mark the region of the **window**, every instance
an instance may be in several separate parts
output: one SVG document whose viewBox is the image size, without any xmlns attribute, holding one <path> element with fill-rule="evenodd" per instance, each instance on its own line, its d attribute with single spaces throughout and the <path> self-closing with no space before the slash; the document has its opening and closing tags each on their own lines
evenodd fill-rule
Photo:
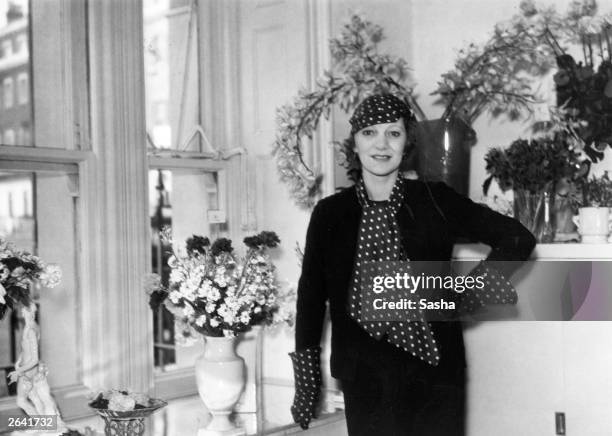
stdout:
<svg viewBox="0 0 612 436">
<path fill-rule="evenodd" d="M 29 100 L 29 89 L 28 72 L 21 72 L 17 77 L 17 89 L 18 103 L 21 105 L 27 104 Z"/>
<path fill-rule="evenodd" d="M 2 58 L 9 58 L 12 54 L 12 41 L 9 39 L 5 39 L 1 44 L 1 48 Z"/>
<path fill-rule="evenodd" d="M 26 34 L 24 33 L 20 33 L 15 39 L 15 53 L 20 54 L 28 55 L 28 39 Z"/>
<path fill-rule="evenodd" d="M 15 145 L 15 131 L 12 129 L 7 129 L 4 131 L 3 140 L 3 144 L 6 145 Z"/>
<path fill-rule="evenodd" d="M 155 150 L 171 149 L 179 151 L 202 152 L 205 145 L 201 137 L 193 134 L 200 123 L 200 113 L 198 29 L 197 9 L 193 8 L 193 2 L 182 0 L 170 2 L 160 2 L 152 0 L 144 0 L 143 5 L 145 49 L 146 122 L 150 149 Z"/>
<path fill-rule="evenodd" d="M 169 148 L 178 152 L 191 151 L 201 151 L 202 137 L 197 134 L 192 142 L 191 134 L 196 131 L 200 123 L 198 78 L 197 21 L 196 9 L 190 9 L 190 2 L 183 0 L 170 3 L 153 0 L 143 0 L 144 30 L 146 123 L 149 153 L 153 155 Z M 167 247 L 163 247 L 159 237 L 160 231 L 164 226 L 170 226 L 177 250 L 190 234 L 211 235 L 215 228 L 209 224 L 207 212 L 218 206 L 218 174 L 196 163 L 195 168 L 173 167 L 170 159 L 163 165 L 152 165 L 149 171 L 149 210 L 151 226 L 152 270 L 162 276 L 163 282 L 167 284 L 169 273 L 167 262 Z M 154 358 L 156 374 L 184 367 L 190 368 L 198 352 L 198 347 L 177 346 L 181 333 L 175 330 L 174 317 L 163 307 L 153 314 Z M 215 203 L 208 200 L 212 191 Z"/>
<path fill-rule="evenodd" d="M 163 245 L 159 236 L 162 228 L 169 227 L 175 244 L 174 250 L 184 251 L 184 241 L 193 234 L 206 235 L 213 239 L 219 236 L 223 223 L 216 222 L 213 212 L 220 210 L 220 190 L 224 189 L 224 171 L 200 169 L 162 169 L 161 167 L 149 170 L 149 210 L 152 240 L 152 271 L 161 275 L 163 284 L 167 284 L 170 272 L 167 264 L 169 248 Z M 191 367 L 196 357 L 201 351 L 199 346 L 187 347 L 176 342 L 180 340 L 180 332 L 175 331 L 174 318 L 163 306 L 154 315 L 154 353 L 156 370 L 161 372 L 183 367 Z"/>
<path fill-rule="evenodd" d="M 3 91 L 4 109 L 8 109 L 12 108 L 14 99 L 14 94 L 13 79 L 10 77 L 8 77 L 3 80 Z"/>
<path fill-rule="evenodd" d="M 39 167 L 33 172 L 26 170 L 0 170 L 0 238 L 12 242 L 17 249 L 29 251 L 40 256 L 45 262 L 57 264 L 62 270 L 62 282 L 56 289 L 33 289 L 32 293 L 39 308 L 40 342 L 40 358 L 49 366 L 49 384 L 54 387 L 76 385 L 79 381 L 79 364 L 76 346 L 80 341 L 75 314 L 78 300 L 77 283 L 76 213 L 77 201 L 72 190 L 75 174 L 65 165 L 66 171 L 50 171 Z M 14 369 L 13 365 L 20 353 L 20 341 L 21 321 L 19 312 L 13 312 L 0 323 L 0 350 L 4 351 L 0 360 L 0 373 L 6 374 Z M 6 377 L 0 377 L 0 391 L 8 395 L 15 395 L 15 385 L 7 386 Z M 25 166 L 36 168 L 38 164 L 32 163 Z M 63 320 L 58 324 L 57 319 Z"/>
<path fill-rule="evenodd" d="M 0 129 L 4 146 L 0 158 L 0 237 L 8 239 L 18 247 L 38 254 L 45 262 L 56 263 L 62 270 L 62 282 L 57 288 L 35 290 L 34 295 L 39 307 L 40 343 L 40 359 L 47 363 L 49 384 L 65 419 L 86 413 L 86 402 L 83 396 L 88 369 L 83 352 L 91 341 L 86 335 L 87 324 L 83 322 L 80 311 L 89 306 L 84 296 L 91 285 L 91 257 L 84 249 L 89 239 L 88 222 L 96 218 L 88 205 L 90 186 L 92 152 L 76 150 L 75 125 L 83 125 L 80 116 L 87 120 L 87 102 L 81 91 L 87 87 L 87 79 L 78 69 L 86 70 L 87 57 L 83 56 L 86 41 L 84 37 L 85 19 L 83 5 L 78 2 L 33 2 L 30 12 L 28 0 L 10 0 L 11 12 L 5 22 L 0 19 L 0 35 L 5 35 L 5 26 L 9 26 L 16 46 L 11 55 L 11 76 L 7 76 L 6 57 L 0 60 Z M 10 371 L 20 351 L 20 321 L 18 312 L 0 323 L 0 374 Z M 15 386 L 8 387 L 5 377 L 0 376 L 0 416 L 17 413 L 15 399 L 10 397 Z M 30 61 L 27 46 L 30 33 L 30 16 L 34 27 L 39 26 L 40 32 L 34 34 L 32 43 L 41 55 Z M 31 145 L 36 141 L 56 148 L 31 148 L 14 146 Z M 30 86 L 38 88 L 36 105 L 30 98 Z M 35 108 L 40 114 L 35 136 L 33 129 Z M 6 423 L 0 423 L 0 433 L 4 432 Z M 32 70 L 46 72 L 33 76 Z"/>
</svg>

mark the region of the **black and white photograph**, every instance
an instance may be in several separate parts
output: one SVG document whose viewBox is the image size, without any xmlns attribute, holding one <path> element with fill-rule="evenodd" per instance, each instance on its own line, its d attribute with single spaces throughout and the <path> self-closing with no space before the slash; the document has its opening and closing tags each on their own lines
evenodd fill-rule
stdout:
<svg viewBox="0 0 612 436">
<path fill-rule="evenodd" d="M 115 436 L 612 436 L 612 110 L 612 0 L 0 0 L 0 435 Z"/>
</svg>

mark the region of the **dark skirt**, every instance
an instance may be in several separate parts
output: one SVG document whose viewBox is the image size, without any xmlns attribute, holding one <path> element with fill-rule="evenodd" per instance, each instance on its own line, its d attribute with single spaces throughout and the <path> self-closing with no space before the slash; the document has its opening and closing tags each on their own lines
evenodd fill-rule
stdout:
<svg viewBox="0 0 612 436">
<path fill-rule="evenodd" d="M 440 377 L 437 369 L 425 364 L 416 363 L 411 358 L 406 361 L 371 360 L 358 362 L 354 380 L 342 380 L 348 431 L 350 436 L 463 436 L 465 432 L 465 377 Z"/>
</svg>

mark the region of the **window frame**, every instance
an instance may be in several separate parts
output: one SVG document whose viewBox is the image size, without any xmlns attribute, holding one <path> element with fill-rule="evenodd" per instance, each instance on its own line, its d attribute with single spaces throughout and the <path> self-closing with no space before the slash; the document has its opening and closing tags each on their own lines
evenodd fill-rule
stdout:
<svg viewBox="0 0 612 436">
<path fill-rule="evenodd" d="M 219 196 L 219 204 L 229 217 L 227 210 L 228 206 L 227 201 L 227 186 L 226 179 L 229 168 L 229 162 L 217 159 L 213 159 L 207 156 L 199 159 L 193 158 L 193 154 L 186 153 L 182 157 L 162 157 L 150 154 L 148 157 L 148 170 L 179 170 L 183 169 L 198 170 L 205 172 L 216 172 L 219 176 L 218 194 Z M 168 399 L 178 398 L 197 394 L 197 386 L 195 382 L 195 371 L 194 367 L 185 367 L 167 371 L 157 372 L 153 371 L 153 379 L 155 394 L 160 397 Z M 152 327 L 152 321 L 151 324 L 151 334 L 153 340 Z M 149 235 L 150 241 L 153 235 Z M 149 352 L 153 353 L 153 347 Z"/>
<path fill-rule="evenodd" d="M 40 171 L 67 174 L 73 182 L 71 188 L 71 195 L 79 199 L 75 213 L 75 243 L 78 248 L 75 254 L 77 275 L 75 281 L 77 307 L 82 306 L 84 299 L 83 293 L 87 286 L 86 274 L 82 273 L 88 270 L 89 258 L 85 255 L 88 229 L 87 199 L 81 196 L 80 190 L 88 187 L 86 174 L 90 172 L 94 158 L 93 153 L 86 151 L 49 149 L 14 146 L 2 146 L 0 157 L 0 169 L 34 172 Z M 68 412 L 63 414 L 64 419 L 82 415 L 89 412 L 83 400 L 89 391 L 83 379 L 82 374 L 78 375 L 79 382 L 73 384 L 53 387 L 52 391 L 60 409 Z M 77 366 L 83 366 L 78 354 L 82 354 L 84 341 L 91 327 L 81 311 L 74 314 L 76 318 L 78 344 L 77 349 Z M 15 403 L 15 396 L 0 397 L 0 412 L 10 414 L 21 414 L 20 410 Z"/>
</svg>

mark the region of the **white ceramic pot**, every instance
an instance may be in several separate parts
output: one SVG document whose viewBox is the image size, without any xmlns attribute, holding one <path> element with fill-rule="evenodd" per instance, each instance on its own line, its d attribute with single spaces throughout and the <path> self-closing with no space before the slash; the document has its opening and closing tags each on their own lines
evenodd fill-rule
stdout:
<svg viewBox="0 0 612 436">
<path fill-rule="evenodd" d="M 239 399 L 245 385 L 245 369 L 244 360 L 235 353 L 235 337 L 213 337 L 205 336 L 205 346 L 204 353 L 197 358 L 195 364 L 196 379 L 199 395 L 212 415 L 212 419 L 205 428 L 199 430 L 198 436 L 236 436 L 245 434 L 244 430 L 236 427 L 229 418 L 235 405 Z"/>
<path fill-rule="evenodd" d="M 607 243 L 611 225 L 610 220 L 612 217 L 607 207 L 584 207 L 579 209 L 579 215 L 573 217 L 573 220 L 577 227 L 583 243 L 589 243 L 593 244 L 602 243 Z"/>
</svg>

